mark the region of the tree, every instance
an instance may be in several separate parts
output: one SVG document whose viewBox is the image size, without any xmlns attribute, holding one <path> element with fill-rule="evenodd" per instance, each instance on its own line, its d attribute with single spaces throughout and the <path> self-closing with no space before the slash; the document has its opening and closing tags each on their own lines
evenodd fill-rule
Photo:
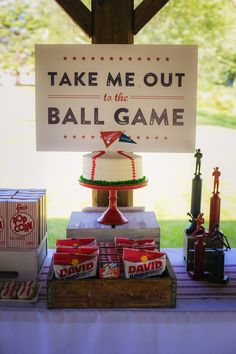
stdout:
<svg viewBox="0 0 236 354">
<path fill-rule="evenodd" d="M 182 44 L 194 44 L 198 45 L 199 51 L 199 81 L 201 85 L 204 83 L 219 83 L 226 82 L 227 70 L 229 70 L 230 76 L 235 75 L 235 61 L 229 48 L 235 43 L 235 32 L 236 12 L 232 2 L 230 1 L 213 0 L 209 1 L 201 0 L 190 0 L 186 1 L 178 0 L 172 0 L 158 13 L 140 33 L 136 38 L 136 43 Z"/>
<path fill-rule="evenodd" d="M 0 43 L 0 61 L 2 69 L 12 73 L 17 74 L 22 67 L 28 67 L 28 70 L 34 70 L 34 56 L 35 44 L 44 43 L 75 43 L 88 41 L 78 27 L 77 28 L 56 3 L 45 0 L 0 0 L 1 11 L 0 14 L 0 30 L 1 34 Z"/>
</svg>

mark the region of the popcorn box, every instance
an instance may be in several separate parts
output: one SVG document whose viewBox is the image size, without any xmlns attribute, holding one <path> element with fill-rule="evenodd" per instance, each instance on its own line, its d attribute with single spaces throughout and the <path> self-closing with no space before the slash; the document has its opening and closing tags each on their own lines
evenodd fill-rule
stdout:
<svg viewBox="0 0 236 354">
<path fill-rule="evenodd" d="M 46 194 L 46 189 L 22 189 L 18 191 L 17 196 L 19 195 L 28 197 L 29 198 L 39 198 L 40 208 L 40 231 L 39 238 L 40 236 L 40 241 L 42 240 L 44 236 L 47 231 L 47 213 Z"/>
<path fill-rule="evenodd" d="M 43 196 L 39 194 L 34 193 L 34 194 L 20 191 L 11 198 L 14 199 L 25 201 L 29 201 L 34 200 L 32 201 L 37 201 L 38 205 L 38 214 L 39 221 L 38 225 L 39 233 L 39 238 L 38 242 L 39 244 L 42 240 L 44 236 L 47 231 L 44 225 L 45 223 L 44 210 L 43 205 L 44 203 Z"/>
<path fill-rule="evenodd" d="M 0 248 L 3 248 L 7 247 L 7 211 L 8 199 L 4 199 L 0 198 Z"/>
<path fill-rule="evenodd" d="M 32 199 L 28 200 L 16 199 L 9 199 L 8 202 L 8 247 L 13 248 L 37 248 L 39 244 L 39 232 L 40 228 L 39 221 L 39 205 L 38 200 Z"/>
</svg>

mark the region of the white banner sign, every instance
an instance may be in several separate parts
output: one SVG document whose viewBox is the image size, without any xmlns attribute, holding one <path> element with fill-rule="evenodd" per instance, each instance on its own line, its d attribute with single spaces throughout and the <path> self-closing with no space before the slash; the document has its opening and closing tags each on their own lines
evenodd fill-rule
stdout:
<svg viewBox="0 0 236 354">
<path fill-rule="evenodd" d="M 121 150 L 139 152 L 193 152 L 195 148 L 197 74 L 197 46 L 167 45 L 90 45 L 36 45 L 36 110 L 37 150 L 72 151 Z"/>
</svg>

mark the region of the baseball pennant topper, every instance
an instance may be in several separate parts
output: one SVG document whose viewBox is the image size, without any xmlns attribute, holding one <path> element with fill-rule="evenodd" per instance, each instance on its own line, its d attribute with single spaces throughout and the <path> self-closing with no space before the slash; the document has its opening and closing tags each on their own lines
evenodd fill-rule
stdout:
<svg viewBox="0 0 236 354">
<path fill-rule="evenodd" d="M 120 137 L 122 133 L 121 131 L 106 131 L 104 132 L 100 132 L 100 135 L 106 147 L 108 147 L 115 141 L 120 138 Z"/>
<path fill-rule="evenodd" d="M 119 139 L 119 142 L 130 143 L 136 144 L 136 142 L 134 141 L 128 136 L 123 133 L 122 133 Z"/>
</svg>

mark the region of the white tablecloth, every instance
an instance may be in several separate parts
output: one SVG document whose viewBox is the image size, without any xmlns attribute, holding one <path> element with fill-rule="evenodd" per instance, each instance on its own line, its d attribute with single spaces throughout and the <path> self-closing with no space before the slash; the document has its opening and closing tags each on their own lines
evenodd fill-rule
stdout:
<svg viewBox="0 0 236 354">
<path fill-rule="evenodd" d="M 48 310 L 44 302 L 40 301 L 36 304 L 29 304 L 21 307 L 0 304 L 0 354 L 66 354 L 145 354 L 236 354 L 236 298 L 218 299 L 177 299 L 177 305 L 175 309 L 98 309 L 82 309 Z M 182 250 L 176 249 L 166 249 L 173 266 L 183 264 Z M 232 250 L 226 254 L 226 263 L 236 263 L 236 250 Z"/>
</svg>

